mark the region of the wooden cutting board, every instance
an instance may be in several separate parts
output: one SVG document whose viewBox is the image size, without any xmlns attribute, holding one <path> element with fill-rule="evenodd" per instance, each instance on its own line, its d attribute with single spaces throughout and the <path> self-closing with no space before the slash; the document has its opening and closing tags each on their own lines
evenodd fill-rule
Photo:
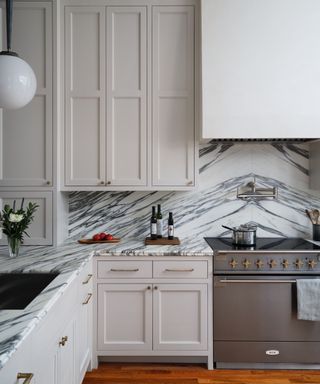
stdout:
<svg viewBox="0 0 320 384">
<path fill-rule="evenodd" d="M 122 240 L 119 238 L 114 238 L 111 240 L 101 240 L 99 241 L 91 239 L 81 239 L 77 241 L 81 244 L 91 244 L 114 243 L 118 243 Z"/>
<path fill-rule="evenodd" d="M 166 238 L 162 238 L 154 239 L 154 240 L 149 237 L 148 236 L 145 240 L 145 245 L 180 245 L 180 239 L 177 237 L 175 237 L 171 240 L 170 240 Z"/>
</svg>

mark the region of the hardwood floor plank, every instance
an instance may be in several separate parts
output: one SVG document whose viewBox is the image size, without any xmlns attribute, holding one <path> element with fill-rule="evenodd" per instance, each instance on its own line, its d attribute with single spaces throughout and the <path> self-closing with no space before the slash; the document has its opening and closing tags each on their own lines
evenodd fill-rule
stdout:
<svg viewBox="0 0 320 384">
<path fill-rule="evenodd" d="M 201 365 L 167 364 L 140 364 L 101 363 L 98 369 L 88 373 L 84 379 L 83 384 L 178 384 L 320 384 L 320 371 L 300 371 L 293 370 L 289 371 L 279 370 L 220 370 L 208 371 L 205 366 Z"/>
</svg>

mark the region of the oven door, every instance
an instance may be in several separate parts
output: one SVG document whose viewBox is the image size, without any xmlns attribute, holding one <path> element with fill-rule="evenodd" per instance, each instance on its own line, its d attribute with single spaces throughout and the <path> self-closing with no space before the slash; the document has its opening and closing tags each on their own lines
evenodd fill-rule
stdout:
<svg viewBox="0 0 320 384">
<path fill-rule="evenodd" d="M 214 276 L 214 351 L 215 361 L 275 362 L 320 363 L 320 322 L 297 320 L 297 307 L 296 280 L 303 277 L 299 276 L 224 276 Z M 315 278 L 310 276 L 305 278 Z"/>
</svg>

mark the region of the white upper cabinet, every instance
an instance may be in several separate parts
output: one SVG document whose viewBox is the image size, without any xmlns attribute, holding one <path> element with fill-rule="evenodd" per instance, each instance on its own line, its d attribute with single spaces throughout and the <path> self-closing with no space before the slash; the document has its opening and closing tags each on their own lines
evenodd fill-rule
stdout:
<svg viewBox="0 0 320 384">
<path fill-rule="evenodd" d="M 52 185 L 52 20 L 51 3 L 45 2 L 31 2 L 25 3 L 21 2 L 15 4 L 14 13 L 14 24 L 12 40 L 12 49 L 30 64 L 34 71 L 37 79 L 37 88 L 35 97 L 26 107 L 16 110 L 0 110 L 0 187 L 30 186 L 39 187 Z M 5 34 L 2 34 L 2 46 L 5 47 Z M 4 24 L 4 11 L 1 18 Z"/>
<path fill-rule="evenodd" d="M 202 68 L 203 138 L 316 138 L 320 136 L 320 70 L 320 48 L 319 44 L 320 26 L 320 1 L 314 0 L 202 0 Z"/>
<path fill-rule="evenodd" d="M 107 7 L 107 85 L 107 128 L 107 183 L 113 185 L 133 186 L 138 185 L 146 185 L 147 125 L 146 119 L 147 97 L 146 83 L 147 77 L 147 64 L 146 7 Z"/>
<path fill-rule="evenodd" d="M 194 186 L 195 180 L 195 47 L 194 6 L 154 6 L 153 11 L 153 49 L 152 53 L 153 71 L 153 78 L 152 87 L 153 91 L 152 106 L 153 121 L 152 126 L 152 186 Z"/>
<path fill-rule="evenodd" d="M 196 124 L 195 97 L 195 50 L 196 42 L 195 13 L 196 5 L 191 1 L 173 1 L 172 5 L 159 6 L 161 2 L 145 1 L 141 4 L 134 2 L 122 3 L 118 7 L 108 0 L 100 2 L 101 6 L 92 6 L 73 0 L 67 0 L 62 9 L 64 23 L 62 37 L 62 60 L 64 71 L 64 180 L 62 189 L 67 190 L 128 190 L 187 189 L 195 186 L 195 128 Z"/>
<path fill-rule="evenodd" d="M 77 185 L 96 186 L 105 183 L 105 69 L 104 65 L 105 45 L 105 7 L 76 7 L 66 7 L 65 14 L 65 125 L 65 174 L 66 185 Z"/>
<path fill-rule="evenodd" d="M 65 151 L 66 167 L 66 178 L 65 182 L 67 186 L 105 186 L 109 187 L 120 186 L 145 186 L 147 174 L 146 169 L 147 143 L 146 106 L 146 68 L 147 64 L 146 49 L 146 7 L 73 7 L 66 7 L 65 20 L 65 44 L 66 48 L 65 67 L 65 93 L 66 139 Z"/>
</svg>

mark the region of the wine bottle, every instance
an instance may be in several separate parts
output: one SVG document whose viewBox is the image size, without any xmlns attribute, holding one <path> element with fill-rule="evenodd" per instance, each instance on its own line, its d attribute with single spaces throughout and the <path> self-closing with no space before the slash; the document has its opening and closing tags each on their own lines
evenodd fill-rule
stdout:
<svg viewBox="0 0 320 384">
<path fill-rule="evenodd" d="M 150 236 L 153 240 L 157 239 L 157 224 L 156 207 L 154 206 L 152 206 L 152 213 L 150 227 Z"/>
<path fill-rule="evenodd" d="M 171 212 L 169 212 L 168 227 L 168 238 L 169 240 L 173 240 L 174 236 L 174 226 L 173 213 Z"/>
<path fill-rule="evenodd" d="M 158 204 L 157 217 L 157 236 L 158 238 L 162 238 L 163 227 L 162 216 L 161 210 L 161 206 L 162 205 Z"/>
</svg>

